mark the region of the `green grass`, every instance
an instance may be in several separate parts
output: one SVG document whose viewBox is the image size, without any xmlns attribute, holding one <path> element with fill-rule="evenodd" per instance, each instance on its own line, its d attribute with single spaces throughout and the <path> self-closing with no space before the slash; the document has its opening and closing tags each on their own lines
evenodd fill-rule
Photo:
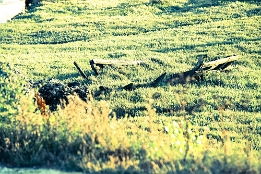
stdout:
<svg viewBox="0 0 261 174">
<path fill-rule="evenodd" d="M 0 25 L 0 61 L 11 63 L 29 79 L 38 80 L 53 78 L 68 82 L 77 80 L 87 85 L 93 94 L 101 85 L 112 88 L 126 85 L 132 82 L 137 83 L 143 83 L 150 82 L 164 72 L 171 73 L 185 71 L 193 67 L 197 61 L 197 55 L 204 54 L 209 55 L 205 62 L 235 54 L 241 57 L 230 72 L 211 72 L 207 74 L 203 82 L 193 82 L 185 85 L 163 86 L 155 88 L 142 88 L 132 91 L 114 91 L 107 95 L 95 97 L 91 107 L 99 108 L 98 104 L 105 101 L 118 119 L 113 121 L 93 120 L 107 127 L 118 125 L 117 129 L 98 128 L 106 133 L 82 129 L 82 125 L 89 125 L 89 123 L 78 123 L 75 119 L 75 128 L 70 132 L 66 115 L 70 118 L 70 111 L 56 113 L 52 116 L 57 123 L 48 126 L 55 130 L 53 135 L 48 133 L 48 129 L 41 123 L 27 127 L 25 132 L 17 132 L 16 128 L 10 128 L 9 133 L 4 133 L 7 129 L 4 125 L 1 129 L 1 137 L 9 138 L 15 133 L 18 139 L 25 135 L 35 137 L 30 141 L 35 141 L 35 148 L 25 150 L 21 148 L 18 155 L 13 150 L 4 162 L 8 164 L 13 160 L 18 160 L 12 165 L 29 166 L 37 165 L 44 166 L 59 166 L 63 169 L 81 170 L 87 172 L 114 172 L 120 170 L 140 173 L 153 168 L 152 172 L 202 172 L 233 173 L 246 172 L 261 173 L 260 164 L 261 136 L 261 56 L 261 27 L 260 23 L 261 17 L 260 3 L 240 1 L 223 1 L 216 6 L 189 4 L 184 0 L 169 1 L 162 4 L 151 5 L 145 0 L 130 1 L 126 0 L 97 2 L 91 1 L 43 1 L 40 5 L 17 17 L 8 23 Z M 89 61 L 94 58 L 118 60 L 140 60 L 147 61 L 147 66 L 117 67 L 105 67 L 100 75 L 96 76 L 89 65 Z M 179 153 L 179 147 L 171 148 L 171 137 L 176 129 L 172 124 L 174 120 L 180 125 L 186 121 L 190 128 L 180 126 L 178 141 L 191 142 L 190 150 L 183 149 L 183 153 Z M 130 150 L 134 155 L 122 163 L 106 154 L 113 151 L 116 155 L 117 149 Z M 101 137 L 107 144 L 93 142 L 81 145 L 81 139 L 85 135 Z M 73 65 L 74 60 L 78 63 L 88 76 L 88 80 L 84 80 Z M 49 148 L 56 148 L 59 161 L 56 165 L 51 159 L 48 164 L 42 159 L 55 155 L 55 150 Z M 203 135 L 203 148 L 186 135 L 196 136 Z M 95 150 L 86 154 L 80 150 L 83 146 L 87 148 L 91 145 L 95 146 Z M 31 129 L 42 132 L 40 138 L 30 134 Z M 81 119 L 80 111 L 73 116 Z M 67 154 L 68 159 L 62 157 L 61 153 Z M 148 99 L 154 99 L 150 104 L 148 109 Z M 1 141 L 0 147 L 4 147 L 5 141 Z M 47 144 L 40 145 L 49 141 L 56 145 Z M 105 117 L 113 114 L 107 111 Z M 97 119 L 105 116 L 97 114 Z M 104 156 L 100 160 L 97 153 Z M 157 133 L 152 135 L 151 128 Z M 27 116 L 32 119 L 39 116 Z M 174 132 L 165 132 L 170 128 Z M 25 126 L 17 124 L 18 128 Z M 90 128 L 97 129 L 92 124 Z M 67 151 L 61 150 L 67 146 Z M 36 158 L 37 154 L 43 158 Z M 61 121 L 57 120 L 61 115 Z M 38 149 L 44 149 L 45 153 Z M 192 134 L 188 132 L 191 128 Z M 115 136 L 109 134 L 114 132 Z M 16 142 L 15 138 L 11 141 Z M 143 153 L 147 154 L 138 156 Z"/>
</svg>

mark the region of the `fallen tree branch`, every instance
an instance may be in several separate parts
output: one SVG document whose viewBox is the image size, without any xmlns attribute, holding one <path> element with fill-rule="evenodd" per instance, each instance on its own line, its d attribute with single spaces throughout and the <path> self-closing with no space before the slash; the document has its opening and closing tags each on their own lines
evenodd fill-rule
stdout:
<svg viewBox="0 0 261 174">
<path fill-rule="evenodd" d="M 213 61 L 205 63 L 203 63 L 202 67 L 201 65 L 200 71 L 218 70 L 224 70 L 228 68 L 232 63 L 239 59 L 239 56 L 235 55 L 232 56 L 229 56 L 225 58 L 220 59 Z"/>
<path fill-rule="evenodd" d="M 152 87 L 156 87 L 157 86 L 162 82 L 166 75 L 166 72 L 164 72 L 164 73 L 154 80 L 150 85 Z"/>
<path fill-rule="evenodd" d="M 80 72 L 81 76 L 87 80 L 88 80 L 87 76 L 85 74 L 81 69 L 75 61 L 74 64 L 78 71 Z"/>
<path fill-rule="evenodd" d="M 207 55 L 202 55 L 199 59 L 195 67 L 191 70 L 179 73 L 173 74 L 171 74 L 169 78 L 167 80 L 167 84 L 169 84 L 170 85 L 179 83 L 182 84 L 189 82 L 197 78 L 195 77 L 197 76 L 195 76 L 197 69 L 198 71 L 203 64 L 203 60 L 206 56 Z"/>
<path fill-rule="evenodd" d="M 200 55 L 200 56 L 197 63 L 193 69 L 184 72 L 167 75 L 166 71 L 162 74 L 160 76 L 150 83 L 141 84 L 137 84 L 131 83 L 122 87 L 116 88 L 116 91 L 125 90 L 130 91 L 134 90 L 138 88 L 147 87 L 156 87 L 160 85 L 160 84 L 167 85 L 180 84 L 184 84 L 189 82 L 193 80 L 199 80 L 197 81 L 203 80 L 203 76 L 204 72 L 212 70 L 226 70 L 231 64 L 237 60 L 240 57 L 235 55 L 209 62 L 203 64 L 203 60 L 208 56 L 206 55 Z M 140 64 L 145 62 L 139 61 L 133 61 L 129 62 L 101 60 L 95 59 L 96 60 L 92 60 L 92 65 L 96 64 L 100 66 L 107 65 L 115 64 L 120 65 L 127 65 Z M 100 88 L 100 92 L 97 94 L 99 95 L 103 93 L 108 93 L 112 91 L 113 90 L 102 86 Z"/>
<path fill-rule="evenodd" d="M 91 67 L 97 76 L 99 73 L 99 69 L 103 68 L 106 65 L 110 65 L 123 66 L 136 65 L 145 64 L 145 62 L 143 61 L 130 61 L 114 60 L 109 60 L 97 59 L 94 59 L 90 60 L 90 63 Z"/>
</svg>

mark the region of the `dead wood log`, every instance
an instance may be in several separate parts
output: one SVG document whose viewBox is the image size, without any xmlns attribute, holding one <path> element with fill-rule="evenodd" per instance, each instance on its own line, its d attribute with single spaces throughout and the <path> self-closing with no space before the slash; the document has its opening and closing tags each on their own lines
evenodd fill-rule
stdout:
<svg viewBox="0 0 261 174">
<path fill-rule="evenodd" d="M 165 76 L 166 76 L 166 72 L 164 73 L 155 79 L 155 80 L 150 83 L 139 84 L 135 84 L 131 83 L 122 87 L 123 90 L 131 91 L 137 89 L 137 88 L 150 87 L 155 87 L 159 86 L 160 82 L 162 82 Z"/>
<path fill-rule="evenodd" d="M 200 68 L 203 64 L 203 59 L 208 55 L 201 55 L 199 58 L 197 63 L 195 67 L 191 70 L 179 73 L 173 74 L 171 74 L 169 78 L 167 80 L 167 84 L 171 85 L 176 84 L 183 84 L 191 81 L 197 79 L 197 77 L 195 75 L 196 73 Z"/>
<path fill-rule="evenodd" d="M 203 63 L 204 58 L 208 57 L 206 56 L 208 55 L 200 55 L 197 63 L 194 68 L 188 71 L 183 72 L 174 74 L 171 74 L 166 77 L 166 72 L 160 75 L 160 76 L 150 83 L 138 84 L 131 83 L 126 85 L 122 87 L 117 88 L 116 91 L 127 90 L 127 91 L 131 91 L 139 88 L 148 87 L 155 87 L 159 86 L 160 83 L 173 85 L 171 84 L 183 84 L 189 82 L 193 80 L 203 80 L 203 75 L 205 71 L 216 70 L 225 70 L 235 61 L 240 57 L 235 55 L 209 62 L 205 63 Z M 96 61 L 92 60 L 92 65 L 96 64 L 101 66 L 106 65 L 110 65 L 114 64 L 119 65 L 132 65 L 144 63 L 145 62 L 139 61 L 133 61 L 129 62 L 123 61 L 115 61 L 101 60 L 95 59 Z M 112 91 L 113 90 L 105 87 L 100 87 L 100 91 L 98 95 L 102 93 L 108 93 Z M 93 70 L 96 71 L 96 69 Z"/>
<path fill-rule="evenodd" d="M 130 84 L 123 86 L 122 89 L 129 91 L 131 91 L 137 88 L 136 87 L 133 83 L 130 83 Z"/>
<path fill-rule="evenodd" d="M 235 55 L 231 56 L 229 56 L 225 58 L 219 59 L 214 61 L 203 63 L 203 64 L 199 70 L 202 71 L 219 70 L 225 70 L 234 62 L 239 59 L 239 56 Z"/>
<path fill-rule="evenodd" d="M 80 72 L 81 76 L 87 80 L 88 80 L 87 76 L 85 74 L 81 69 L 75 61 L 74 64 L 78 71 Z"/>
<path fill-rule="evenodd" d="M 162 82 L 166 75 L 166 72 L 164 72 L 164 73 L 154 80 L 150 85 L 151 87 L 155 87 L 159 85 L 160 83 L 161 82 Z"/>
<path fill-rule="evenodd" d="M 99 69 L 103 68 L 106 65 L 110 65 L 123 66 L 136 65 L 145 64 L 145 62 L 143 61 L 130 61 L 114 60 L 109 60 L 97 59 L 94 59 L 90 60 L 90 63 L 91 67 L 97 76 L 99 73 Z"/>
</svg>

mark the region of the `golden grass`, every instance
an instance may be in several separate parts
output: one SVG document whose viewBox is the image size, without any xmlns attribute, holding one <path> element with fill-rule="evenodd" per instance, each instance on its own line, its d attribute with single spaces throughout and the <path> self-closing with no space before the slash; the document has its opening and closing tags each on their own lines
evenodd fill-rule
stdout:
<svg viewBox="0 0 261 174">
<path fill-rule="evenodd" d="M 148 0 L 140 0 L 98 1 L 53 1 L 49 0 L 33 10 L 2 26 L 0 58 L 3 62 L 12 62 L 30 78 L 36 80 L 47 78 L 57 78 L 64 81 L 78 80 L 87 85 L 91 92 L 101 86 L 118 87 L 132 82 L 141 83 L 149 81 L 165 71 L 169 73 L 178 72 L 191 68 L 196 61 L 195 56 L 200 53 L 207 53 L 209 62 L 213 57 L 237 54 L 243 57 L 230 73 L 211 73 L 206 76 L 206 81 L 198 84 L 194 83 L 185 85 L 167 86 L 156 88 L 143 88 L 133 91 L 114 92 L 86 102 L 80 100 L 74 96 L 70 97 L 70 105 L 53 113 L 47 112 L 44 118 L 39 111 L 34 111 L 37 106 L 32 103 L 34 96 L 24 97 L 19 94 L 20 89 L 7 81 L 0 84 L 0 107 L 8 110 L 1 114 L 0 131 L 0 159 L 3 164 L 17 166 L 41 166 L 101 173 L 114 173 L 126 171 L 126 173 L 236 173 L 260 173 L 260 103 L 259 52 L 260 44 L 258 32 L 259 25 L 256 21 L 260 18 L 258 4 L 242 2 L 233 2 L 227 1 L 217 6 L 194 6 L 185 0 L 169 1 L 165 4 L 150 5 Z M 88 63 L 90 59 L 97 58 L 117 58 L 127 60 L 141 60 L 150 61 L 154 59 L 160 61 L 150 62 L 149 67 L 139 67 L 122 69 L 106 68 L 100 76 L 94 76 Z M 73 66 L 73 61 L 77 61 L 90 77 L 89 81 L 83 81 Z M 17 94 L 19 101 L 13 100 L 13 94 Z M 113 111 L 119 114 L 117 119 Z M 6 95 L 9 89 L 11 95 Z M 123 111 L 123 115 L 117 111 Z"/>
<path fill-rule="evenodd" d="M 109 106 L 105 101 L 96 102 L 91 99 L 87 102 L 83 101 L 75 96 L 69 96 L 69 103 L 64 109 L 60 109 L 56 112 L 43 116 L 38 112 L 34 113 L 27 107 L 32 105 L 27 96 L 23 101 L 15 120 L 9 129 L 1 129 L 1 137 L 5 140 L 0 144 L 0 148 L 5 150 L 0 152 L 5 158 L 4 162 L 12 165 L 25 166 L 36 165 L 54 167 L 59 165 L 66 169 L 80 170 L 86 172 L 108 172 L 125 171 L 142 173 L 151 172 L 157 173 L 171 171 L 192 173 L 194 171 L 211 172 L 218 166 L 222 169 L 224 173 L 248 171 L 254 173 L 258 173 L 258 162 L 260 157 L 254 151 L 249 148 L 248 141 L 244 141 L 245 145 L 241 143 L 239 146 L 232 146 L 229 132 L 223 131 L 221 134 L 222 141 L 213 143 L 213 141 L 207 139 L 208 127 L 203 130 L 201 128 L 192 126 L 186 118 L 186 115 L 179 121 L 164 123 L 164 120 L 155 114 L 155 110 L 152 108 L 153 100 L 148 100 L 147 108 L 148 116 L 137 118 L 130 118 L 116 119 Z M 181 103 L 186 106 L 186 101 Z M 4 131 L 9 133 L 3 134 Z"/>
</svg>

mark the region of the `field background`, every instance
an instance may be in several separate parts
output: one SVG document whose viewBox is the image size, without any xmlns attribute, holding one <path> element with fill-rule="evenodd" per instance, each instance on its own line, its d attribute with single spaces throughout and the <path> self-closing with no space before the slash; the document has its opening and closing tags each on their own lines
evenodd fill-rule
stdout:
<svg viewBox="0 0 261 174">
<path fill-rule="evenodd" d="M 155 88 L 142 88 L 132 91 L 116 91 L 94 98 L 92 102 L 93 107 L 102 105 L 109 108 L 108 115 L 114 115 L 118 119 L 111 121 L 100 121 L 104 126 L 121 125 L 115 135 L 98 134 L 102 137 L 107 136 L 118 143 L 111 145 L 116 149 L 120 147 L 125 150 L 130 147 L 134 148 L 136 156 L 146 150 L 151 153 L 143 158 L 130 157 L 131 164 L 126 160 L 124 164 L 111 161 L 105 165 L 97 165 L 100 159 L 90 164 L 83 158 L 75 160 L 72 166 L 66 163 L 60 168 L 92 172 L 114 172 L 122 170 L 141 173 L 145 171 L 157 172 L 195 172 L 200 171 L 204 173 L 234 173 L 245 172 L 260 173 L 261 127 L 261 23 L 261 10 L 259 2 L 233 1 L 222 1 L 216 6 L 206 3 L 190 3 L 184 0 L 170 0 L 160 4 L 152 4 L 145 0 L 131 0 L 91 1 L 72 0 L 68 1 L 43 1 L 37 6 L 18 16 L 9 23 L 0 25 L 0 61 L 12 63 L 24 76 L 34 81 L 55 78 L 65 83 L 73 81 L 77 81 L 88 86 L 91 93 L 95 93 L 101 85 L 112 88 L 126 85 L 130 83 L 143 83 L 150 82 L 164 72 L 175 73 L 191 69 L 197 62 L 197 56 L 201 54 L 207 54 L 208 58 L 204 61 L 209 61 L 235 54 L 241 56 L 230 72 L 211 72 L 205 75 L 205 80 L 200 82 L 193 82 L 185 85 L 163 86 Z M 89 66 L 89 61 L 94 58 L 116 60 L 142 60 L 147 62 L 147 66 L 113 67 L 105 67 L 97 77 Z M 194 141 L 189 135 L 191 130 L 195 141 L 192 145 L 195 150 L 185 146 L 182 153 L 179 148 L 169 146 L 174 142 L 169 142 L 176 129 L 180 131 L 181 139 L 185 142 Z M 25 166 L 57 166 L 51 162 L 33 162 L 30 157 L 30 162 L 23 161 Z M 88 80 L 84 80 L 73 65 L 75 60 L 88 76 Z M 105 144 L 99 143 L 99 149 L 110 149 L 110 143 Z M 199 142 L 195 140 L 203 136 L 204 142 L 203 146 L 198 147 Z M 131 139 L 128 145 L 124 144 L 127 136 Z M 20 158 L 16 164 L 23 166 Z M 118 138 L 121 130 L 123 138 Z M 137 133 L 136 139 L 131 136 Z M 3 160 L 6 164 L 12 162 Z M 152 135 L 152 128 L 156 133 Z M 65 116 L 60 117 L 66 120 Z M 176 122 L 179 126 L 175 127 Z"/>
</svg>

